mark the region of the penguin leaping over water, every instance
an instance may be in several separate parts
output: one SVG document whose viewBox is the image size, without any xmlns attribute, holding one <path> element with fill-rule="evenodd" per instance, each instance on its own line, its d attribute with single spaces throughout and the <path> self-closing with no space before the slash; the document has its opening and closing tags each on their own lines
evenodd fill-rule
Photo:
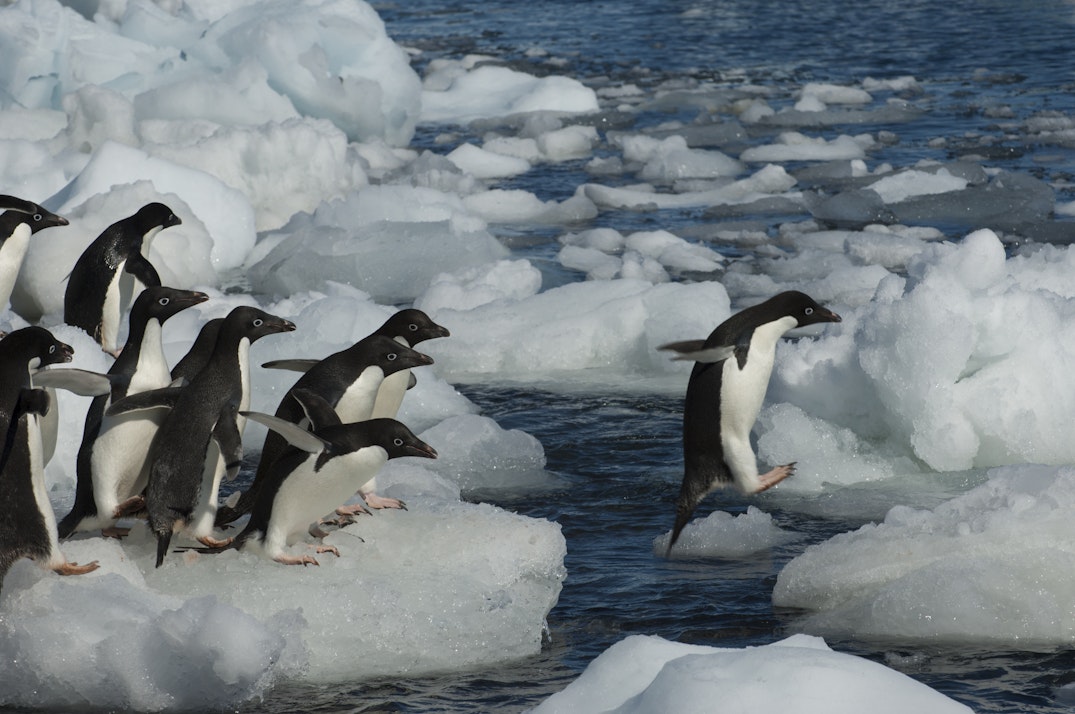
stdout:
<svg viewBox="0 0 1075 714">
<path fill-rule="evenodd" d="M 760 475 L 750 440 L 750 433 L 761 408 L 775 359 L 776 346 L 780 338 L 790 329 L 823 322 L 839 322 L 842 318 L 799 291 L 787 291 L 779 294 L 760 304 L 743 310 L 724 321 L 706 339 L 670 343 L 657 348 L 676 352 L 674 359 L 695 361 L 685 396 L 683 429 L 684 475 L 676 506 L 676 517 L 668 548 L 668 554 L 700 502 L 712 491 L 733 484 L 747 495 L 767 490 L 793 473 L 794 464 L 785 464 Z"/>
</svg>

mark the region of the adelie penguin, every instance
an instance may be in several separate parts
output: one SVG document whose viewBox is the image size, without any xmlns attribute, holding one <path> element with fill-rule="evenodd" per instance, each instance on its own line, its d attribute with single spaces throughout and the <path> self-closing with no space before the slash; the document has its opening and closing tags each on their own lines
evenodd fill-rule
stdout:
<svg viewBox="0 0 1075 714">
<path fill-rule="evenodd" d="M 304 390 L 293 390 L 290 396 L 301 408 L 310 426 L 304 427 L 274 416 L 253 412 L 244 413 L 249 419 L 260 422 L 282 436 L 291 446 L 285 448 L 269 469 L 256 496 L 250 519 L 231 545 L 237 548 L 248 548 L 255 544 L 264 555 L 284 564 L 319 565 L 311 555 L 291 555 L 286 549 L 289 543 L 305 533 L 309 525 L 349 497 L 390 459 L 408 456 L 436 458 L 436 451 L 418 438 L 403 424 L 393 419 L 379 418 L 343 425 L 333 408 L 323 398 Z M 331 552 L 338 556 L 340 552 L 331 546 L 319 546 L 317 552 Z"/>
<path fill-rule="evenodd" d="M 41 440 L 37 420 L 49 411 L 50 397 L 46 391 L 33 387 L 33 380 L 49 371 L 37 371 L 49 365 L 72 361 L 73 350 L 42 327 L 28 327 L 13 332 L 0 340 L 0 434 L 4 435 L 0 456 L 0 580 L 15 561 L 27 557 L 62 575 L 82 574 L 97 569 L 96 561 L 85 565 L 68 562 L 59 549 L 55 516 L 46 490 Z M 77 379 L 88 374 L 76 370 L 65 376 Z"/>
<path fill-rule="evenodd" d="M 763 402 L 775 359 L 776 344 L 784 334 L 794 328 L 824 322 L 839 322 L 842 318 L 801 292 L 788 290 L 760 304 L 743 310 L 724 321 L 706 339 L 670 343 L 657 348 L 677 352 L 673 359 L 695 361 L 686 392 L 683 426 L 684 475 L 676 506 L 676 516 L 668 548 L 668 554 L 699 504 L 709 492 L 733 484 L 746 495 L 766 491 L 793 473 L 794 464 L 781 465 L 760 476 L 750 440 L 750 434 Z"/>
<path fill-rule="evenodd" d="M 400 371 L 431 364 L 433 359 L 402 344 L 391 337 L 375 333 L 359 341 L 351 347 L 328 356 L 311 366 L 282 399 L 275 416 L 289 422 L 303 424 L 304 414 L 298 403 L 291 396 L 295 390 L 306 390 L 321 397 L 335 409 L 341 421 L 348 423 L 369 419 L 377 399 L 379 388 L 386 377 Z M 253 483 L 233 504 L 222 507 L 218 512 L 217 525 L 222 526 L 249 512 L 262 481 L 275 460 L 287 446 L 284 438 L 271 430 L 266 437 Z M 399 502 L 389 503 L 388 507 L 400 507 Z"/>
<path fill-rule="evenodd" d="M 167 205 L 155 202 L 146 205 L 133 215 L 109 226 L 82 253 L 69 276 L 64 299 L 64 322 L 83 329 L 97 341 L 107 353 L 116 354 L 119 328 L 123 315 L 135 297 L 137 280 L 143 287 L 160 285 L 161 281 L 156 270 L 143 253 L 149 249 L 150 242 L 162 229 L 181 224 L 180 220 Z"/>
<path fill-rule="evenodd" d="M 108 536 L 122 536 L 127 531 L 115 528 L 118 518 L 142 510 L 144 503 L 142 496 L 148 477 L 148 452 L 161 420 L 138 412 L 105 418 L 104 413 L 109 404 L 139 392 L 168 387 L 172 382 L 162 343 L 162 326 L 168 319 L 183 310 L 209 299 L 204 293 L 153 285 L 140 293 L 130 311 L 127 343 L 107 374 L 114 379 L 110 394 L 94 398 L 86 414 L 82 442 L 76 458 L 76 485 L 75 500 L 71 510 L 58 524 L 59 538 L 67 538 L 75 532 L 100 528 Z"/>
<path fill-rule="evenodd" d="M 188 385 L 148 391 L 128 397 L 113 404 L 105 412 L 107 417 L 143 409 L 169 408 L 153 442 L 149 457 L 150 466 L 146 498 L 149 525 L 158 542 L 156 566 L 162 565 L 173 534 L 190 526 L 200 501 L 210 500 L 215 504 L 216 494 L 202 493 L 212 489 L 217 459 L 222 457 L 229 473 L 238 472 L 243 449 L 237 421 L 243 394 L 243 369 L 251 343 L 266 335 L 295 330 L 294 324 L 253 307 L 243 306 L 232 310 L 222 324 L 209 360 Z M 220 546 L 224 543 L 201 534 L 197 539 L 205 545 Z"/>
<path fill-rule="evenodd" d="M 4 212 L 0 217 L 0 310 L 6 308 L 28 248 L 30 237 L 42 230 L 51 227 L 68 225 L 67 219 L 52 213 L 35 203 L 9 196 L 0 195 L 0 207 Z"/>
</svg>

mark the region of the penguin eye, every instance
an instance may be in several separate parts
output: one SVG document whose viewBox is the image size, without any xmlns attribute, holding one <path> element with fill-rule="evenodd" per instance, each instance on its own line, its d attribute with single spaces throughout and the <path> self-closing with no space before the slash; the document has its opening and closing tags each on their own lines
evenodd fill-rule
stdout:
<svg viewBox="0 0 1075 714">
<path fill-rule="evenodd" d="M 40 213 L 37 213 L 33 215 L 33 220 L 36 222 L 42 221 L 43 217 Z"/>
<path fill-rule="evenodd" d="M 809 307 L 805 308 L 804 313 L 809 316 L 809 315 L 813 314 L 814 311 L 812 307 Z"/>
<path fill-rule="evenodd" d="M 408 329 L 413 332 L 418 330 L 419 329 L 417 324 L 413 323 L 412 323 L 408 325 Z"/>
<path fill-rule="evenodd" d="M 49 353 L 50 355 L 55 353 L 56 349 L 56 346 L 54 345 L 50 345 L 49 349 Z"/>
<path fill-rule="evenodd" d="M 399 439 L 398 437 L 393 440 L 393 444 L 397 447 L 403 446 L 404 442 L 400 437 Z"/>
<path fill-rule="evenodd" d="M 385 358 L 389 361 L 394 361 L 396 360 L 398 355 L 395 353 L 389 353 Z"/>
<path fill-rule="evenodd" d="M 264 321 L 260 318 L 256 318 L 252 323 L 254 327 L 261 327 L 264 323 Z"/>
<path fill-rule="evenodd" d="M 167 297 L 163 297 L 159 299 L 159 303 L 161 306 L 165 306 L 169 304 L 170 300 L 171 299 Z"/>
</svg>

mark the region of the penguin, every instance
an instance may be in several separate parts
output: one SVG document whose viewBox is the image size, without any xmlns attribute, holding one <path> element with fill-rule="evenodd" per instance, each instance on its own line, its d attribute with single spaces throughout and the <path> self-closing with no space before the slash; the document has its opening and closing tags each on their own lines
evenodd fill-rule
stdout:
<svg viewBox="0 0 1075 714">
<path fill-rule="evenodd" d="M 27 251 L 30 236 L 46 228 L 69 225 L 68 220 L 45 209 L 37 204 L 7 196 L 0 196 L 0 208 L 6 209 L 0 216 L 0 309 L 6 308 Z"/>
<path fill-rule="evenodd" d="M 349 497 L 390 459 L 407 456 L 436 459 L 436 450 L 418 438 L 403 424 L 393 419 L 380 418 L 347 424 L 341 423 L 335 411 L 322 397 L 300 388 L 292 392 L 289 398 L 297 402 L 309 423 L 309 428 L 266 414 L 246 411 L 245 416 L 269 427 L 293 445 L 285 448 L 264 477 L 248 522 L 230 546 L 238 548 L 257 547 L 264 555 L 284 564 L 318 565 L 318 561 L 311 555 L 296 556 L 285 552 L 289 541 L 306 532 L 309 525 Z M 335 547 L 320 546 L 317 551 L 340 555 Z"/>
<path fill-rule="evenodd" d="M 96 561 L 83 565 L 67 561 L 59 549 L 55 516 L 46 491 L 38 419 L 49 411 L 50 397 L 45 390 L 32 387 L 33 372 L 47 365 L 70 362 L 73 356 L 72 347 L 56 339 L 47 329 L 33 326 L 14 331 L 0 341 L 0 434 L 4 440 L 0 452 L 0 580 L 15 561 L 27 556 L 61 575 L 85 574 L 97 568 Z"/>
<path fill-rule="evenodd" d="M 684 476 L 676 504 L 676 516 L 668 548 L 668 554 L 699 503 L 711 491 L 733 484 L 745 494 L 755 494 L 767 490 L 793 473 L 794 464 L 785 464 L 760 476 L 750 440 L 750 433 L 761 408 L 773 367 L 777 342 L 790 329 L 818 323 L 841 321 L 841 317 L 799 291 L 787 291 L 737 313 L 722 323 L 704 340 L 692 340 L 661 345 L 658 349 L 677 352 L 674 358 L 695 361 L 686 392 L 683 425 Z"/>
<path fill-rule="evenodd" d="M 218 454 L 223 457 L 228 472 L 238 472 L 242 453 L 242 444 L 236 420 L 243 395 L 244 367 L 250 345 L 262 336 L 295 330 L 295 324 L 250 306 L 241 306 L 233 309 L 224 320 L 209 360 L 188 385 L 147 391 L 117 401 L 104 411 L 107 417 L 129 412 L 166 407 L 170 408 L 155 436 L 149 455 L 150 468 L 146 497 L 149 524 L 158 541 L 156 566 L 160 568 L 175 530 L 189 529 L 200 500 L 210 499 L 215 503 L 216 493 L 202 493 L 212 489 Z M 223 543 L 204 535 L 197 537 L 204 545 L 217 546 Z"/>
<path fill-rule="evenodd" d="M 333 407 L 345 423 L 362 421 L 370 417 L 379 387 L 385 377 L 398 371 L 432 363 L 432 359 L 384 335 L 374 334 L 359 341 L 349 348 L 330 355 L 309 368 L 282 399 L 275 416 L 288 422 L 301 423 L 305 416 L 299 404 L 290 395 L 295 389 L 305 389 L 321 397 Z M 218 510 L 216 524 L 220 528 L 249 512 L 253 505 L 256 493 L 273 462 L 286 447 L 286 441 L 277 432 L 271 431 L 266 435 L 254 480 L 249 489 L 234 500 L 234 494 L 227 505 Z"/>
<path fill-rule="evenodd" d="M 220 327 L 224 323 L 224 318 L 214 318 L 205 323 L 200 330 L 193 344 L 186 353 L 172 369 L 171 377 L 174 382 L 181 383 L 189 383 L 209 360 L 215 346 Z"/>
<path fill-rule="evenodd" d="M 165 228 L 181 224 L 181 220 L 164 204 L 155 202 L 146 205 L 133 215 L 108 226 L 82 253 L 70 274 L 64 297 L 64 323 L 83 329 L 97 341 L 106 352 L 115 355 L 121 317 L 133 300 L 137 281 L 143 286 L 157 286 L 161 284 L 157 271 L 143 254 L 156 234 Z"/>
<path fill-rule="evenodd" d="M 79 531 L 101 528 L 107 536 L 119 537 L 126 534 L 126 530 L 114 528 L 118 518 L 141 510 L 144 505 L 142 495 L 148 475 L 147 460 L 149 448 L 161 420 L 136 413 L 105 418 L 104 411 L 108 405 L 129 395 L 169 386 L 173 382 L 164 354 L 161 328 L 168 319 L 181 311 L 209 299 L 205 293 L 152 285 L 139 294 L 132 307 L 126 344 L 108 374 L 116 380 L 109 394 L 94 398 L 86 415 L 82 441 L 76 460 L 76 488 L 74 505 L 58 526 L 59 538 L 64 539 Z"/>
</svg>

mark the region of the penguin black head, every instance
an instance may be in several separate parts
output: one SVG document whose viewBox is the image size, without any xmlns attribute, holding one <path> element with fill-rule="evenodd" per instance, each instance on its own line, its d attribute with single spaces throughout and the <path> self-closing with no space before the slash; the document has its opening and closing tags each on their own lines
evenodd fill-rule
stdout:
<svg viewBox="0 0 1075 714">
<path fill-rule="evenodd" d="M 388 418 L 366 420 L 372 441 L 386 450 L 389 459 L 410 456 L 436 459 L 437 455 L 435 449 L 415 436 L 409 428 L 397 420 Z"/>
<path fill-rule="evenodd" d="M 208 295 L 202 292 L 183 290 L 161 286 L 152 286 L 143 290 L 133 304 L 131 311 L 132 318 L 136 316 L 143 316 L 147 319 L 154 318 L 162 323 L 172 316 L 185 309 L 208 300 Z"/>
<path fill-rule="evenodd" d="M 296 327 L 292 322 L 269 314 L 257 308 L 249 306 L 241 306 L 233 309 L 226 318 L 221 330 L 233 329 L 237 330 L 241 336 L 246 338 L 252 343 L 264 336 L 275 333 L 295 331 Z"/>
<path fill-rule="evenodd" d="M 28 207 L 32 210 L 25 211 L 14 209 L 7 210 L 0 217 L 0 238 L 5 238 L 11 234 L 17 226 L 24 223 L 28 225 L 32 234 L 49 227 L 69 225 L 68 220 L 47 210 L 36 204 L 29 203 Z"/>
<path fill-rule="evenodd" d="M 26 362 L 32 370 L 52 364 L 71 362 L 75 350 L 68 345 L 58 340 L 46 329 L 36 326 L 30 326 L 10 333 L 0 341 L 0 353 L 5 359 L 10 358 L 19 362 Z"/>
<path fill-rule="evenodd" d="M 370 364 L 380 367 L 386 376 L 402 370 L 434 364 L 432 358 L 384 335 L 374 334 L 362 340 L 359 344 L 366 347 L 361 358 Z"/>
<path fill-rule="evenodd" d="M 143 228 L 142 234 L 156 227 L 165 228 L 183 223 L 169 207 L 162 203 L 154 202 L 145 205 L 129 219 Z"/>
<path fill-rule="evenodd" d="M 384 335 L 392 338 L 405 340 L 406 344 L 413 346 L 423 341 L 430 339 L 450 336 L 449 330 L 432 321 L 423 311 L 411 308 L 399 311 L 390 317 L 374 334 Z"/>
<path fill-rule="evenodd" d="M 823 307 L 806 294 L 798 291 L 787 291 L 779 294 L 758 306 L 759 309 L 764 308 L 779 316 L 789 316 L 796 319 L 799 327 L 825 322 L 841 322 L 842 318 L 836 313 Z"/>
</svg>

